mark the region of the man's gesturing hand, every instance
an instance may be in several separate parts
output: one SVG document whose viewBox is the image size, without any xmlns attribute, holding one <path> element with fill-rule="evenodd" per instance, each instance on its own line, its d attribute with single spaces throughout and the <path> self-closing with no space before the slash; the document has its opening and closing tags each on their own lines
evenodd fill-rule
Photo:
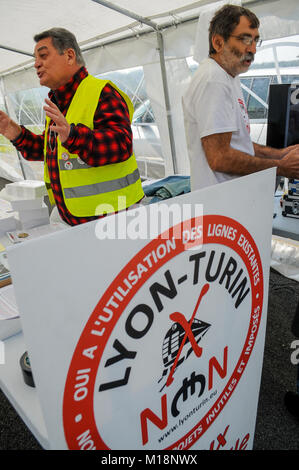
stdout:
<svg viewBox="0 0 299 470">
<path fill-rule="evenodd" d="M 16 139 L 20 134 L 21 132 L 21 127 L 16 123 L 12 120 L 10 118 L 5 112 L 1 111 L 0 112 L 0 133 L 6 137 L 7 139 L 12 140 Z"/>
<path fill-rule="evenodd" d="M 46 105 L 44 108 L 46 114 L 55 124 L 51 125 L 50 128 L 51 130 L 55 131 L 58 135 L 62 143 L 66 141 L 69 136 L 70 130 L 70 126 L 63 115 L 58 108 L 53 102 L 48 99 L 45 99 Z"/>
</svg>

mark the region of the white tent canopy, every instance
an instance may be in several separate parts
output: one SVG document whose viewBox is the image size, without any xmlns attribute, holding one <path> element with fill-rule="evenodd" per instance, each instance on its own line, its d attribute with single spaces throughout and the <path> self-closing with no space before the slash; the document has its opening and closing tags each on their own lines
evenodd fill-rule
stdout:
<svg viewBox="0 0 299 470">
<path fill-rule="evenodd" d="M 103 44 L 132 33 L 136 35 L 153 30 L 149 25 L 143 24 L 126 15 L 132 13 L 138 18 L 148 20 L 164 33 L 167 25 L 173 25 L 177 30 L 184 21 L 198 18 L 202 12 L 213 6 L 214 10 L 220 3 L 238 3 L 236 2 L 221 2 L 214 0 L 204 0 L 193 2 L 186 0 L 126 0 L 104 1 L 100 4 L 100 0 L 53 0 L 49 3 L 45 0 L 1 0 L 0 5 L 0 75 L 10 72 L 25 64 L 32 64 L 34 45 L 33 36 L 37 33 L 55 26 L 63 27 L 70 30 L 76 35 L 77 39 L 83 50 L 98 44 Z M 262 20 L 262 33 L 263 39 L 270 39 L 281 36 L 284 32 L 290 35 L 299 33 L 299 3 L 295 0 L 284 1 L 280 0 L 248 0 L 239 3 L 252 9 Z M 170 44 L 164 53 L 174 53 Z M 268 17 L 266 22 L 262 19 Z"/>
<path fill-rule="evenodd" d="M 111 1 L 86 0 L 0 0 L 0 67 L 1 91 L 7 111 L 15 118 L 11 96 L 20 90 L 39 89 L 39 83 L 35 74 L 33 52 L 35 44 L 33 38 L 35 34 L 52 27 L 64 27 L 74 33 L 83 51 L 88 71 L 96 75 L 139 66 L 143 67 L 145 87 L 153 109 L 161 140 L 162 156 L 165 166 L 165 174 L 177 173 L 188 174 L 189 166 L 185 141 L 180 98 L 190 79 L 190 71 L 186 62 L 186 57 L 192 57 L 197 46 L 204 57 L 206 48 L 207 26 L 200 22 L 209 8 L 214 10 L 224 3 L 241 3 L 241 1 L 222 1 L 204 0 L 192 2 L 185 0 L 118 0 Z M 258 0 L 254 1 L 248 0 L 241 4 L 252 9 L 262 21 L 260 31 L 262 39 L 271 39 L 299 34 L 299 0 Z"/>
</svg>

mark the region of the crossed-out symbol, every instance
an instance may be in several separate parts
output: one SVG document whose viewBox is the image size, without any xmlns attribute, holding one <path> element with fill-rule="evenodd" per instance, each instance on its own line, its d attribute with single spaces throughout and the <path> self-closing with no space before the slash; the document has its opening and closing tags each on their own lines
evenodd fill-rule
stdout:
<svg viewBox="0 0 299 470">
<path fill-rule="evenodd" d="M 208 292 L 209 288 L 209 284 L 207 282 L 202 288 L 190 321 L 188 322 L 184 316 L 184 315 L 178 312 L 175 312 L 170 315 L 170 319 L 178 323 L 182 326 L 185 331 L 185 335 L 183 339 L 178 352 L 175 360 L 172 366 L 168 377 L 166 383 L 167 388 L 173 381 L 173 375 L 177 365 L 180 356 L 185 343 L 188 337 L 194 352 L 197 357 L 200 357 L 202 353 L 202 348 L 198 345 L 191 329 L 192 324 L 196 313 L 203 296 Z"/>
</svg>

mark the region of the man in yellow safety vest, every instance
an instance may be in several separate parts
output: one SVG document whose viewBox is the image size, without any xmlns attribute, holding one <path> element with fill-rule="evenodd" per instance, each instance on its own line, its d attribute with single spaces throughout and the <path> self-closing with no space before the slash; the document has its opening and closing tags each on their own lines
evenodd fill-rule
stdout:
<svg viewBox="0 0 299 470">
<path fill-rule="evenodd" d="M 44 174 L 50 202 L 56 204 L 61 220 L 70 225 L 75 225 L 96 219 L 104 214 L 126 209 L 141 200 L 144 195 L 135 157 L 133 152 L 131 122 L 133 113 L 133 106 L 128 96 L 109 81 L 96 78 L 88 74 L 81 52 L 74 35 L 63 28 L 54 28 L 34 36 L 36 44 L 34 52 L 36 72 L 41 85 L 50 88 L 49 99 L 45 100 L 46 123 L 43 135 L 37 135 L 10 119 L 4 112 L 0 112 L 0 132 L 11 141 L 27 160 L 44 160 Z"/>
</svg>

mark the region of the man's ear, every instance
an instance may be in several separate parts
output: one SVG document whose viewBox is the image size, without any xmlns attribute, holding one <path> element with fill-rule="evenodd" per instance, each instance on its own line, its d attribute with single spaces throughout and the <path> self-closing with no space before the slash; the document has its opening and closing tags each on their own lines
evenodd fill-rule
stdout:
<svg viewBox="0 0 299 470">
<path fill-rule="evenodd" d="M 224 45 L 224 39 L 221 35 L 217 34 L 215 34 L 212 38 L 212 44 L 214 48 L 217 53 L 221 52 L 222 49 Z"/>
<path fill-rule="evenodd" d="M 76 59 L 76 55 L 74 49 L 70 48 L 65 51 L 69 65 L 73 65 L 75 63 Z"/>
</svg>

